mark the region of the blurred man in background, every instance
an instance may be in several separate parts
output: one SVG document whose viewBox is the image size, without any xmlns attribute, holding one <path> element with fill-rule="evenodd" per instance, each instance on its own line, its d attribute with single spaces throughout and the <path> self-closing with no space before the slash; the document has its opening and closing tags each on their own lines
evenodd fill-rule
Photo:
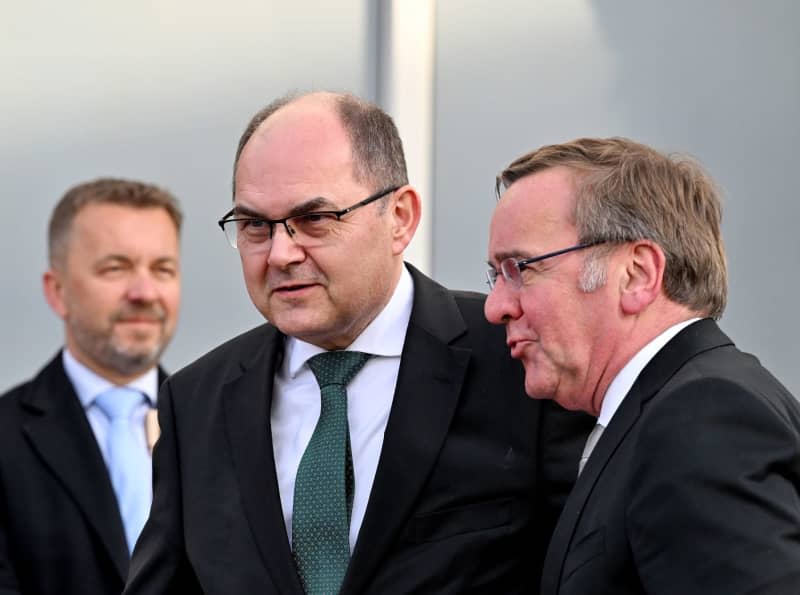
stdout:
<svg viewBox="0 0 800 595">
<path fill-rule="evenodd" d="M 157 364 L 175 329 L 180 298 L 179 235 L 182 217 L 177 200 L 164 190 L 148 184 L 118 179 L 100 179 L 71 188 L 54 208 L 49 225 L 49 268 L 42 278 L 46 300 L 64 324 L 65 346 L 34 378 L 0 397 L 0 594 L 75 595 L 121 593 L 128 570 L 130 553 L 149 511 L 152 495 L 150 450 L 158 428 L 151 414 L 164 373 Z M 5 338 L 24 346 L 26 337 Z"/>
</svg>

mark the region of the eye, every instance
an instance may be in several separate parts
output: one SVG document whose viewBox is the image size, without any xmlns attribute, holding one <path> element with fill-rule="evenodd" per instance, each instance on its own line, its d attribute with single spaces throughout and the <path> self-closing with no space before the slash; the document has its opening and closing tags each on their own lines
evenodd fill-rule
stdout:
<svg viewBox="0 0 800 595">
<path fill-rule="evenodd" d="M 314 237 L 320 237 L 328 233 L 333 225 L 337 220 L 337 216 L 331 212 L 312 212 L 292 217 L 288 222 L 291 227 L 303 235 Z"/>
<path fill-rule="evenodd" d="M 256 218 L 249 218 L 237 220 L 237 234 L 246 240 L 252 242 L 258 242 L 263 241 L 271 237 L 272 224 L 264 219 Z"/>
<path fill-rule="evenodd" d="M 268 222 L 262 219 L 256 218 L 250 218 L 246 219 L 240 219 L 236 220 L 237 225 L 240 231 L 251 230 L 259 230 L 270 227 L 269 226 Z"/>
<path fill-rule="evenodd" d="M 154 274 L 157 278 L 164 279 L 169 279 L 177 277 L 177 271 L 174 267 L 167 265 L 157 266 L 154 270 Z"/>
<path fill-rule="evenodd" d="M 313 225 L 329 222 L 337 218 L 329 212 L 313 212 L 292 218 L 292 222 L 300 226 Z"/>
<path fill-rule="evenodd" d="M 125 272 L 130 267 L 124 263 L 116 260 L 112 260 L 104 263 L 96 270 L 101 277 L 117 277 Z"/>
</svg>

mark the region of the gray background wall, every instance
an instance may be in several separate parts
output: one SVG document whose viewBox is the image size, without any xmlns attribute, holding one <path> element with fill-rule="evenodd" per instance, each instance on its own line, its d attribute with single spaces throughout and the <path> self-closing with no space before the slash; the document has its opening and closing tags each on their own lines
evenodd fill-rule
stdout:
<svg viewBox="0 0 800 595">
<path fill-rule="evenodd" d="M 722 324 L 742 348 L 755 352 L 794 392 L 800 396 L 800 322 L 793 306 L 800 289 L 797 273 L 800 242 L 794 230 L 800 214 L 794 183 L 794 151 L 800 143 L 800 5 L 788 0 L 674 0 L 670 2 L 555 0 L 439 0 L 436 5 L 435 155 L 433 205 L 433 276 L 448 285 L 482 290 L 494 174 L 516 156 L 539 145 L 585 135 L 626 135 L 663 149 L 689 152 L 701 160 L 726 190 L 724 229 L 730 261 L 731 298 Z M 0 344 L 0 390 L 30 376 L 61 345 L 62 327 L 41 296 L 40 277 L 46 265 L 44 232 L 51 207 L 71 184 L 104 174 L 155 180 L 180 196 L 186 213 L 183 253 L 184 298 L 178 332 L 164 359 L 170 370 L 184 365 L 214 345 L 261 321 L 245 293 L 236 254 L 226 245 L 214 222 L 228 206 L 231 158 L 246 119 L 266 101 L 293 88 L 339 89 L 374 98 L 376 82 L 377 4 L 368 0 L 269 1 L 110 3 L 99 0 L 78 0 L 68 3 L 0 0 L 0 139 L 0 195 L 2 199 L 0 310 L 4 338 Z"/>
<path fill-rule="evenodd" d="M 493 176 L 518 156 L 541 145 L 584 136 L 628 136 L 667 151 L 687 152 L 700 160 L 725 190 L 723 227 L 730 267 L 730 300 L 721 325 L 742 349 L 755 353 L 795 394 L 800 397 L 800 318 L 797 313 L 800 255 L 797 155 L 800 145 L 800 4 L 791 0 L 672 0 L 668 2 L 625 0 L 602 2 L 547 0 L 438 0 L 437 11 L 435 194 L 433 241 L 433 275 L 446 284 L 482 289 L 488 223 L 494 203 Z"/>
<path fill-rule="evenodd" d="M 291 89 L 340 89 L 371 97 L 374 81 L 372 13 L 366 0 L 308 1 L 299 2 L 236 0 L 220 3 L 173 0 L 162 2 L 113 2 L 93 0 L 15 2 L 0 0 L 0 70 L 4 79 L 0 99 L 0 192 L 2 203 L 0 314 L 3 328 L 0 356 L 0 391 L 31 376 L 62 344 L 62 325 L 41 296 L 40 277 L 46 266 L 46 227 L 51 209 L 67 188 L 82 180 L 108 175 L 138 178 L 163 184 L 178 196 L 186 213 L 182 247 L 183 301 L 178 331 L 163 361 L 173 371 L 235 334 L 263 321 L 245 293 L 238 256 L 227 244 L 215 221 L 229 208 L 232 159 L 240 135 L 249 117 L 267 102 Z"/>
</svg>

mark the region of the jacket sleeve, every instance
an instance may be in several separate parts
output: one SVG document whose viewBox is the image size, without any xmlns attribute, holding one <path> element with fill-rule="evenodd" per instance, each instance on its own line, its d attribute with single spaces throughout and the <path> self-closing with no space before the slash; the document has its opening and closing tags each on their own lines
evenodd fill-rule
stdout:
<svg viewBox="0 0 800 595">
<path fill-rule="evenodd" d="M 8 510 L 7 509 L 5 495 L 5 479 L 0 475 L 0 595 L 19 595 L 20 592 L 11 556 L 8 536 L 6 527 Z"/>
<path fill-rule="evenodd" d="M 153 452 L 153 501 L 149 518 L 135 547 L 124 595 L 138 595 L 162 593 L 202 594 L 201 589 L 187 556 L 183 535 L 183 487 L 181 483 L 181 460 L 170 385 L 169 380 L 162 385 L 158 401 L 158 416 L 161 433 Z"/>
<path fill-rule="evenodd" d="M 797 421 L 792 419 L 790 412 L 760 398 L 735 383 L 717 379 L 700 379 L 654 403 L 643 421 L 632 472 L 630 504 L 626 513 L 630 542 L 641 579 L 648 593 L 665 593 L 742 595 L 751 593 L 800 594 L 800 440 Z"/>
</svg>

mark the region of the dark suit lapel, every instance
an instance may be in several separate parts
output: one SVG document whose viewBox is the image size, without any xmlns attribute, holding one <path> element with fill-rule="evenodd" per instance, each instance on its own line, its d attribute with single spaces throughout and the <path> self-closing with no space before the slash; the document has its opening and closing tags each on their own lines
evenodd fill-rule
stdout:
<svg viewBox="0 0 800 595">
<path fill-rule="evenodd" d="M 342 594 L 364 592 L 377 569 L 396 540 L 433 465 L 445 440 L 458 400 L 471 353 L 469 349 L 454 347 L 450 343 L 466 331 L 466 326 L 452 297 L 446 290 L 409 267 L 414 281 L 414 304 L 403 350 L 395 394 L 385 433 L 383 447 L 365 515 L 348 571 L 341 589 Z"/>
<path fill-rule="evenodd" d="M 281 506 L 271 437 L 270 416 L 274 377 L 282 355 L 283 337 L 274 327 L 267 327 L 267 333 L 262 351 L 242 365 L 242 374 L 223 386 L 223 394 L 226 430 L 245 511 L 262 559 L 280 593 L 303 593 L 293 562 Z"/>
<path fill-rule="evenodd" d="M 569 496 L 560 516 L 549 545 L 542 573 L 542 595 L 554 595 L 559 592 L 560 581 L 568 549 L 587 500 L 607 463 L 641 414 L 641 400 L 637 392 L 633 388 L 625 398 L 598 442 Z"/>
<path fill-rule="evenodd" d="M 555 595 L 559 591 L 561 576 L 568 549 L 588 498 L 607 464 L 641 414 L 643 407 L 685 363 L 703 351 L 726 345 L 732 345 L 730 339 L 722 333 L 713 320 L 704 319 L 686 327 L 665 345 L 643 369 L 602 435 L 568 499 L 562 512 L 551 540 L 543 570 L 542 595 Z"/>
<path fill-rule="evenodd" d="M 114 493 L 106 467 L 83 408 L 64 370 L 60 352 L 40 374 L 23 401 L 23 405 L 31 414 L 23 430 L 34 449 L 58 478 L 74 500 L 107 551 L 122 580 L 127 574 L 129 561 L 126 540 Z"/>
</svg>

